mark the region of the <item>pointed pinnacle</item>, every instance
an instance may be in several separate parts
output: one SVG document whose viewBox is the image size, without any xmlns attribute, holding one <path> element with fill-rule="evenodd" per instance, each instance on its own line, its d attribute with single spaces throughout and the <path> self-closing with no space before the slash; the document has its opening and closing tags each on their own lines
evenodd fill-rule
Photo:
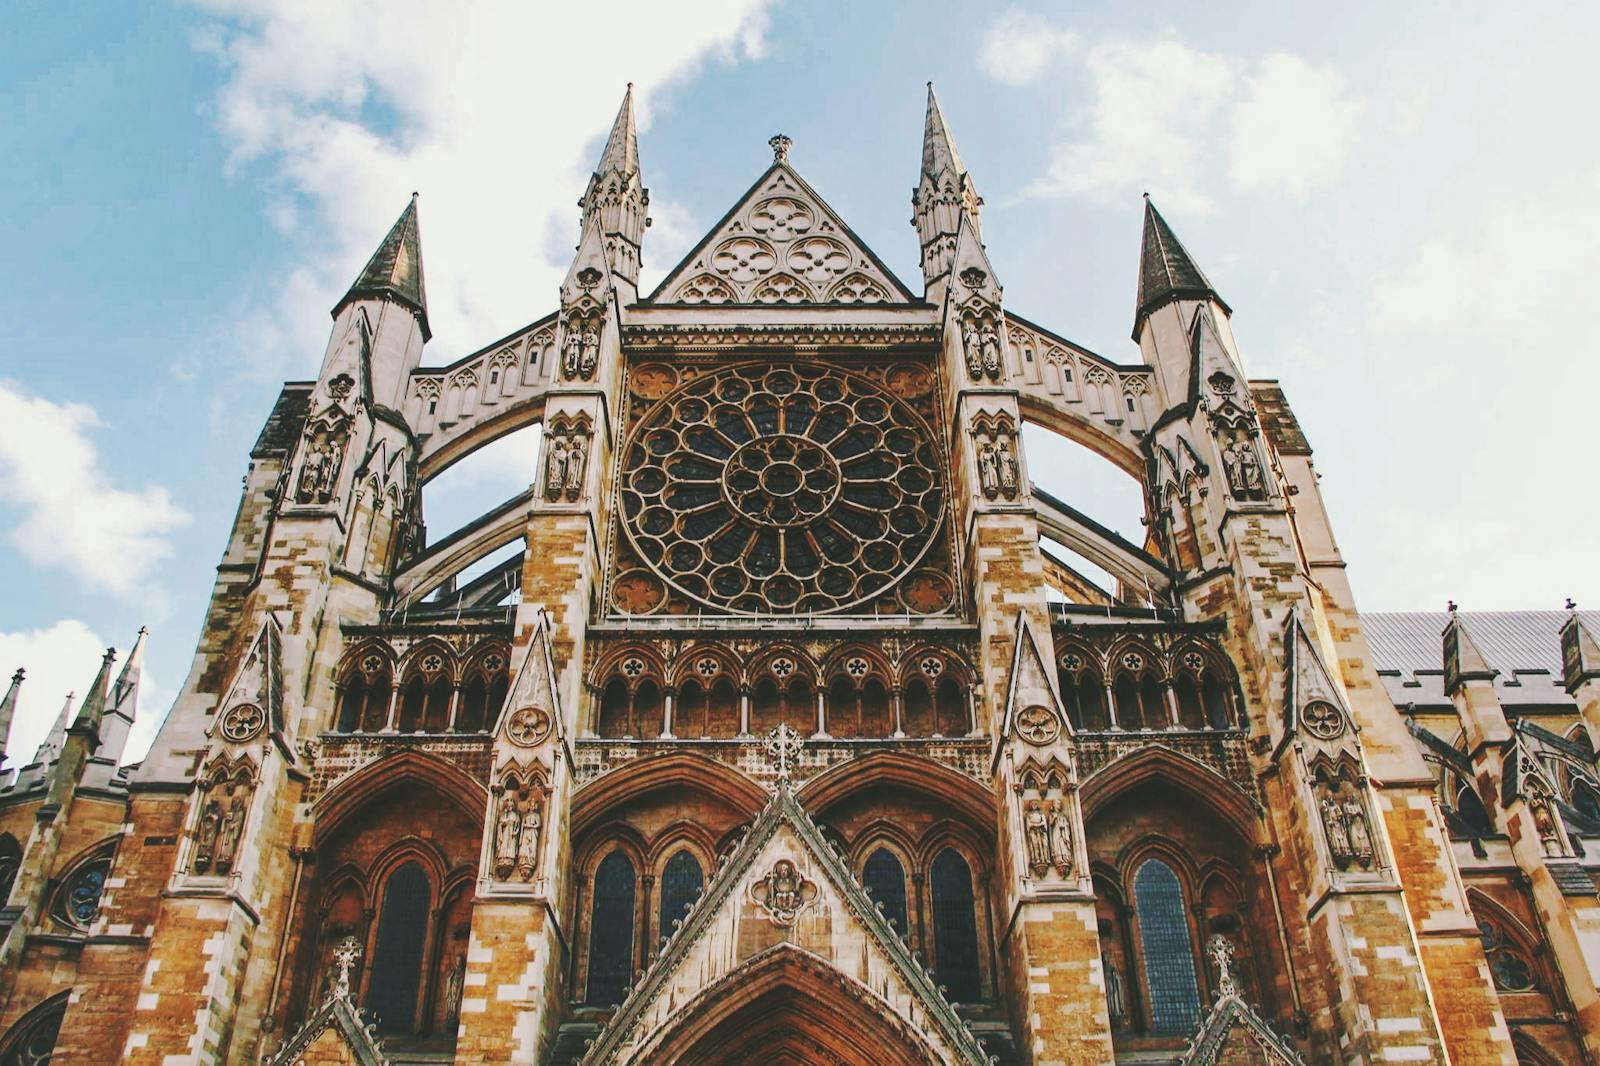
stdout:
<svg viewBox="0 0 1600 1066">
<path fill-rule="evenodd" d="M 1171 300 L 1185 298 L 1209 298 L 1215 300 L 1227 313 L 1231 311 L 1179 240 L 1146 192 L 1135 328 L 1151 310 Z"/>
<path fill-rule="evenodd" d="M 945 170 L 951 170 L 958 176 L 965 174 L 965 168 L 943 115 L 934 90 L 931 80 L 928 84 L 928 92 L 922 162 L 923 173 L 935 177 Z"/>
<path fill-rule="evenodd" d="M 419 225 L 419 193 L 413 192 L 407 205 L 335 310 L 335 314 L 351 300 L 363 297 L 393 297 L 413 309 L 418 315 L 425 340 L 432 338 L 428 322 Z"/>
<path fill-rule="evenodd" d="M 633 83 L 629 82 L 621 105 L 615 119 L 596 172 L 602 174 L 612 170 L 628 176 L 639 169 L 636 127 L 632 99 Z"/>
</svg>

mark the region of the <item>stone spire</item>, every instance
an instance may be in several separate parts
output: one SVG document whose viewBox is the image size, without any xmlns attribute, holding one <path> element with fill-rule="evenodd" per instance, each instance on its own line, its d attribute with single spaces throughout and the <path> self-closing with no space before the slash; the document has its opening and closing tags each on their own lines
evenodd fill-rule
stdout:
<svg viewBox="0 0 1600 1066">
<path fill-rule="evenodd" d="M 100 727 L 104 718 L 110 692 L 110 672 L 116 656 L 115 648 L 107 648 L 97 675 L 71 726 L 67 731 L 69 735 L 83 735 L 87 740 L 91 752 L 98 748 L 100 741 Z"/>
<path fill-rule="evenodd" d="M 958 230 L 964 217 L 981 242 L 980 209 L 983 202 L 962 162 L 930 81 L 928 93 L 920 179 L 911 199 L 914 209 L 913 223 L 918 231 L 925 282 L 931 287 L 936 280 L 947 274 L 953 262 Z"/>
<path fill-rule="evenodd" d="M 1151 312 L 1169 302 L 1178 299 L 1212 299 L 1231 315 L 1231 310 L 1218 294 L 1146 194 L 1134 338 L 1138 340 L 1139 326 Z"/>
<path fill-rule="evenodd" d="M 142 663 L 148 630 L 142 626 L 116 682 L 112 687 L 98 728 L 98 744 L 86 768 L 83 783 L 87 787 L 110 787 L 114 779 L 136 716 L 138 694 L 142 673 Z"/>
<path fill-rule="evenodd" d="M 1586 681 L 1600 678 L 1600 642 L 1588 624 L 1580 615 L 1572 603 L 1568 601 L 1569 614 L 1560 631 L 1563 662 L 1563 682 L 1569 693 L 1573 693 Z"/>
<path fill-rule="evenodd" d="M 1445 676 L 1445 693 L 1452 696 L 1460 686 L 1469 681 L 1493 681 L 1499 672 L 1489 664 L 1487 657 L 1481 652 L 1466 623 L 1452 601 L 1449 612 L 1449 620 L 1441 638 Z"/>
<path fill-rule="evenodd" d="M 346 294 L 332 312 L 336 316 L 348 304 L 359 299 L 393 299 L 408 307 L 417 315 L 425 341 L 432 337 L 428 322 L 418 215 L 418 194 L 414 192 L 408 204 Z"/>
<path fill-rule="evenodd" d="M 601 235 L 612 274 L 636 291 L 642 256 L 641 252 L 643 231 L 650 223 L 647 213 L 650 195 L 642 185 L 631 86 L 630 82 L 599 162 L 580 203 L 582 210 L 582 234 L 593 228 Z M 627 302 L 631 302 L 634 294 L 628 294 Z"/>
<path fill-rule="evenodd" d="M 0 699 L 0 766 L 5 763 L 5 750 L 8 745 L 21 685 L 25 676 L 25 670 L 19 667 L 12 677 L 9 687 L 4 697 Z"/>
</svg>

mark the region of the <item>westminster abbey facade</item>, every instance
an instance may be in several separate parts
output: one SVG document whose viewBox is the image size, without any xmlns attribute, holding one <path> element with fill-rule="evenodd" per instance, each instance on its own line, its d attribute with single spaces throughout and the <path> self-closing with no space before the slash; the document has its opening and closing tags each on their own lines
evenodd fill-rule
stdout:
<svg viewBox="0 0 1600 1066">
<path fill-rule="evenodd" d="M 1249 378 L 1225 302 L 1152 203 L 1146 202 L 1130 362 L 1112 362 L 1008 307 L 981 235 L 982 202 L 930 89 L 912 216 L 924 275 L 915 289 L 894 275 L 799 174 L 780 135 L 767 168 L 654 292 L 637 285 L 649 212 L 629 96 L 582 198 L 580 241 L 555 306 L 527 327 L 445 367 L 422 365 L 430 332 L 415 198 L 340 301 L 317 380 L 285 384 L 253 450 L 191 672 L 143 762 L 119 766 L 137 704 L 141 648 L 101 672 L 0 792 L 0 1063 L 276 1063 L 768 1064 L 1593 1063 L 1600 1060 L 1600 649 L 1597 616 L 1566 612 L 1358 615 L 1302 430 L 1276 382 Z M 1147 535 L 1131 543 L 1033 484 L 1021 444 L 1025 422 L 1089 449 L 1143 485 Z M 537 424 L 542 442 L 527 490 L 445 537 L 425 535 L 420 487 L 477 448 Z M 22 672 L 0 707 L 9 724 Z"/>
</svg>

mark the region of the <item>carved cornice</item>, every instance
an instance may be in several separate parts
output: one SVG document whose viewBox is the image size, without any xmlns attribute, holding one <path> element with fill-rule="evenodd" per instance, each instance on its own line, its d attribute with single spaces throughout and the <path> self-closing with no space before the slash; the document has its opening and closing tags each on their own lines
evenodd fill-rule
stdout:
<svg viewBox="0 0 1600 1066">
<path fill-rule="evenodd" d="M 713 350 L 735 347 L 832 348 L 888 348 L 937 344 L 941 336 L 940 328 L 933 324 L 788 323 L 767 325 L 683 323 L 655 325 L 625 325 L 622 330 L 624 346 L 630 349 L 656 350 L 666 348 L 697 350 Z"/>
</svg>

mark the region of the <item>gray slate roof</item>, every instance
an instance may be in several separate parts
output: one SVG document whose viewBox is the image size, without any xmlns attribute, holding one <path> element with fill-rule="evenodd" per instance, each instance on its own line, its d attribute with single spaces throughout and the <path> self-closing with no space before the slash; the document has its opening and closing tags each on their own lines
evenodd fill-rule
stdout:
<svg viewBox="0 0 1600 1066">
<path fill-rule="evenodd" d="M 1573 702 L 1562 686 L 1559 630 L 1569 615 L 1564 610 L 1459 612 L 1464 622 L 1490 666 L 1501 672 L 1495 683 L 1501 701 L 1510 706 L 1572 709 Z M 1443 691 L 1443 657 L 1441 636 L 1450 616 L 1445 612 L 1363 612 L 1361 619 L 1377 668 L 1398 707 L 1413 704 L 1421 707 L 1450 704 Z M 1583 611 L 1580 615 L 1591 628 L 1600 628 L 1600 611 Z"/>
</svg>

